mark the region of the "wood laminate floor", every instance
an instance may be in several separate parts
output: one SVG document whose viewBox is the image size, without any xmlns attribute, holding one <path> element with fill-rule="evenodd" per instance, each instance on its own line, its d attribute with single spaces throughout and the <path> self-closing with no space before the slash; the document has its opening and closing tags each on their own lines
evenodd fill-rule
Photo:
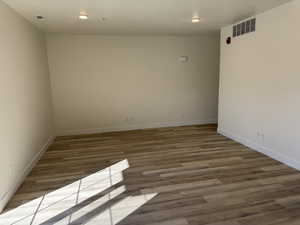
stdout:
<svg viewBox="0 0 300 225">
<path fill-rule="evenodd" d="M 10 202 L 6 211 L 0 216 L 0 224 L 21 224 L 25 225 L 36 224 L 52 224 L 147 225 L 286 225 L 300 225 L 300 173 L 289 167 L 218 134 L 215 125 L 193 126 L 142 130 L 89 135 L 58 137 L 33 170 Z M 14 221 L 9 220 L 14 217 Z"/>
</svg>

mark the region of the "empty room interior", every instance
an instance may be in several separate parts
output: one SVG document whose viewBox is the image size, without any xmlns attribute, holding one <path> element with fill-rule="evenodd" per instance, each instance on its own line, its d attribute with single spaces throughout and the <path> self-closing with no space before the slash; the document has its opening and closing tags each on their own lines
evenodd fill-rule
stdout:
<svg viewBox="0 0 300 225">
<path fill-rule="evenodd" d="M 300 225 L 300 118 L 300 28 L 300 0 L 78 0 L 0 0 L 0 225 Z"/>
</svg>

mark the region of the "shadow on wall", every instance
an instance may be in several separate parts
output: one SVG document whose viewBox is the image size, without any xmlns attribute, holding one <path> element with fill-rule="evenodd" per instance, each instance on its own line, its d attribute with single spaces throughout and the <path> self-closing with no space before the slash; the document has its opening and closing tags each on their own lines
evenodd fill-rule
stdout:
<svg viewBox="0 0 300 225">
<path fill-rule="evenodd" d="M 52 224 L 59 225 L 98 224 L 105 225 L 126 224 L 126 218 L 156 196 L 158 193 L 142 194 L 130 194 L 124 183 L 123 175 L 123 171 L 130 167 L 127 158 L 115 164 L 66 186 L 45 195 L 39 198 L 24 204 L 12 210 L 0 215 L 0 224 L 21 225 L 48 225 Z"/>
</svg>

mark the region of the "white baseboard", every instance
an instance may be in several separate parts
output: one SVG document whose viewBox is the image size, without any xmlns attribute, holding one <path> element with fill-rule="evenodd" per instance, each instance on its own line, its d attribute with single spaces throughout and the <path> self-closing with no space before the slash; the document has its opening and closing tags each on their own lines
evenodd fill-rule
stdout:
<svg viewBox="0 0 300 225">
<path fill-rule="evenodd" d="M 283 163 L 295 169 L 300 170 L 300 162 L 284 155 L 280 153 L 274 149 L 271 149 L 261 145 L 258 143 L 253 142 L 245 138 L 238 135 L 236 135 L 231 132 L 225 131 L 224 129 L 218 128 L 218 133 L 242 144 L 252 149 L 270 157 L 271 158 Z"/>
<path fill-rule="evenodd" d="M 208 119 L 206 120 L 197 120 L 191 121 L 171 122 L 157 122 L 141 124 L 129 124 L 123 125 L 113 126 L 98 128 L 87 129 L 73 130 L 58 131 L 57 134 L 59 136 L 73 135 L 90 134 L 101 133 L 119 131 L 139 130 L 140 129 L 158 128 L 169 127 L 183 126 L 194 125 L 203 125 L 208 124 L 217 123 L 217 119 Z"/>
<path fill-rule="evenodd" d="M 26 166 L 24 170 L 16 180 L 14 185 L 10 187 L 10 188 L 7 192 L 6 191 L 2 197 L 1 195 L 0 204 L 0 213 L 2 212 L 7 204 L 11 198 L 15 193 L 24 181 L 34 167 L 40 159 L 45 152 L 53 142 L 55 138 L 54 136 L 51 136 L 47 141 L 42 147 L 40 151 L 34 156 L 30 163 Z"/>
</svg>

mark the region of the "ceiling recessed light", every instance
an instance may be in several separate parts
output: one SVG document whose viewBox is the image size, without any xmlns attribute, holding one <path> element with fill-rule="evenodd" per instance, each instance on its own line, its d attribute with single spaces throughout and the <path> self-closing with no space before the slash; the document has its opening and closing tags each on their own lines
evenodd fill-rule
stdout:
<svg viewBox="0 0 300 225">
<path fill-rule="evenodd" d="M 79 19 L 83 20 L 87 20 L 88 18 L 88 14 L 85 12 L 80 12 Z"/>
<path fill-rule="evenodd" d="M 192 23 L 199 23 L 200 22 L 200 18 L 196 16 L 194 17 L 192 17 Z"/>
<path fill-rule="evenodd" d="M 87 20 L 88 18 L 88 16 L 86 15 L 81 15 L 80 14 L 79 19 L 83 20 Z"/>
</svg>

